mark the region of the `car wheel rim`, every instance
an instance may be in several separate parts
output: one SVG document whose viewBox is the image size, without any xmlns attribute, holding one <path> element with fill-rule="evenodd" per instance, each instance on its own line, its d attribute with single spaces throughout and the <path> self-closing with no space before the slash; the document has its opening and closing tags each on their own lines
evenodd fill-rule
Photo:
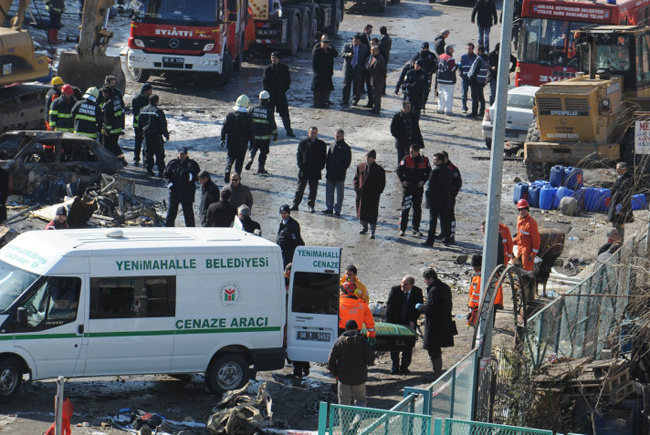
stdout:
<svg viewBox="0 0 650 435">
<path fill-rule="evenodd" d="M 15 388 L 18 381 L 18 373 L 15 367 L 6 367 L 0 375 L 0 394 L 4 396 L 11 394 Z"/>
<path fill-rule="evenodd" d="M 226 390 L 234 389 L 240 382 L 242 378 L 243 374 L 242 368 L 238 364 L 230 362 L 225 364 L 220 367 L 217 375 L 217 379 L 219 386 Z"/>
</svg>

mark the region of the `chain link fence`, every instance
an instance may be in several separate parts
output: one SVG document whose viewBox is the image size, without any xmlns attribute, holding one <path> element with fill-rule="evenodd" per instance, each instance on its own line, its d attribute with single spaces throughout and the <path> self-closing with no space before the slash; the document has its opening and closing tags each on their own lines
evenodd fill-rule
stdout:
<svg viewBox="0 0 650 435">
<path fill-rule="evenodd" d="M 546 360 L 561 357 L 579 358 L 590 356 L 597 357 L 608 343 L 608 339 L 612 333 L 630 313 L 630 308 L 641 289 L 648 286 L 649 277 L 645 251 L 645 236 L 636 236 L 623 246 L 602 265 L 579 284 L 549 304 L 529 319 L 526 336 L 525 350 L 534 368 L 540 367 Z"/>
<path fill-rule="evenodd" d="M 431 416 L 391 410 L 385 410 L 338 405 L 332 404 L 329 411 L 329 433 L 344 435 L 400 435 L 404 434 L 413 435 L 431 435 Z"/>
<path fill-rule="evenodd" d="M 448 419 L 445 423 L 444 435 L 493 435 L 497 434 L 502 435 L 554 435 L 553 431 L 502 425 L 468 421 L 461 421 L 454 419 Z"/>
</svg>

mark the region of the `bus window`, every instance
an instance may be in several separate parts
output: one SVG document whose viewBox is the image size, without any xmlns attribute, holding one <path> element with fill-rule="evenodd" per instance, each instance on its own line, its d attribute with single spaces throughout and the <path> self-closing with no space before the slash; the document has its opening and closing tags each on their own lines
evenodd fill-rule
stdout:
<svg viewBox="0 0 650 435">
<path fill-rule="evenodd" d="M 522 43 L 520 43 L 520 49 L 519 58 L 525 61 L 536 62 L 538 61 L 539 36 L 541 31 L 542 19 L 528 19 L 524 19 L 523 28 Z"/>
<path fill-rule="evenodd" d="M 568 21 L 544 20 L 542 40 L 542 44 L 540 47 L 540 61 L 546 61 L 555 64 L 563 64 L 566 60 L 566 55 L 565 44 L 567 39 L 568 27 Z"/>
</svg>

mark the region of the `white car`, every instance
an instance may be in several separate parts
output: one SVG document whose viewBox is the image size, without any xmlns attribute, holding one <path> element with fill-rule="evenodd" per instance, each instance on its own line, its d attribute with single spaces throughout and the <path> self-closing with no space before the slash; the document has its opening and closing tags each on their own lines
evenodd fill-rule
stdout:
<svg viewBox="0 0 650 435">
<path fill-rule="evenodd" d="M 532 109 L 535 101 L 535 94 L 540 87 L 535 86 L 523 86 L 514 88 L 508 90 L 506 122 L 505 141 L 511 143 L 524 143 L 526 139 L 527 133 L 534 116 Z M 482 122 L 482 128 L 487 148 L 491 149 L 493 126 L 494 119 L 496 111 L 496 106 L 492 105 L 487 109 Z"/>
</svg>

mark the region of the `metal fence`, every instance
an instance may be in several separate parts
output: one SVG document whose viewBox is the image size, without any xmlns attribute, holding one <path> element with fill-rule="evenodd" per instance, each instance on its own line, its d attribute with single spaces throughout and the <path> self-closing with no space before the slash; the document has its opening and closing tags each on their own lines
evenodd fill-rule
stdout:
<svg viewBox="0 0 650 435">
<path fill-rule="evenodd" d="M 475 396 L 475 387 L 476 377 L 479 373 L 478 366 L 479 362 L 476 348 L 459 361 L 428 387 L 427 390 L 431 396 L 431 407 L 428 413 L 435 418 L 455 418 L 471 420 L 473 416 L 474 405 L 476 401 Z"/>
<path fill-rule="evenodd" d="M 384 410 L 331 404 L 329 408 L 329 418 L 323 417 L 328 415 L 327 410 L 327 403 L 320 404 L 319 434 L 364 435 L 400 435 L 404 434 L 415 435 L 431 435 L 431 417 L 427 415 L 391 410 Z M 329 432 L 324 424 L 328 422 Z"/>
<path fill-rule="evenodd" d="M 577 358 L 591 356 L 596 357 L 608 343 L 608 339 L 619 324 L 628 314 L 629 302 L 635 297 L 638 287 L 649 283 L 645 252 L 645 236 L 635 236 L 588 277 L 534 315 L 528 321 L 525 351 L 535 369 L 541 366 L 547 358 L 552 360 L 555 356 Z"/>
</svg>

